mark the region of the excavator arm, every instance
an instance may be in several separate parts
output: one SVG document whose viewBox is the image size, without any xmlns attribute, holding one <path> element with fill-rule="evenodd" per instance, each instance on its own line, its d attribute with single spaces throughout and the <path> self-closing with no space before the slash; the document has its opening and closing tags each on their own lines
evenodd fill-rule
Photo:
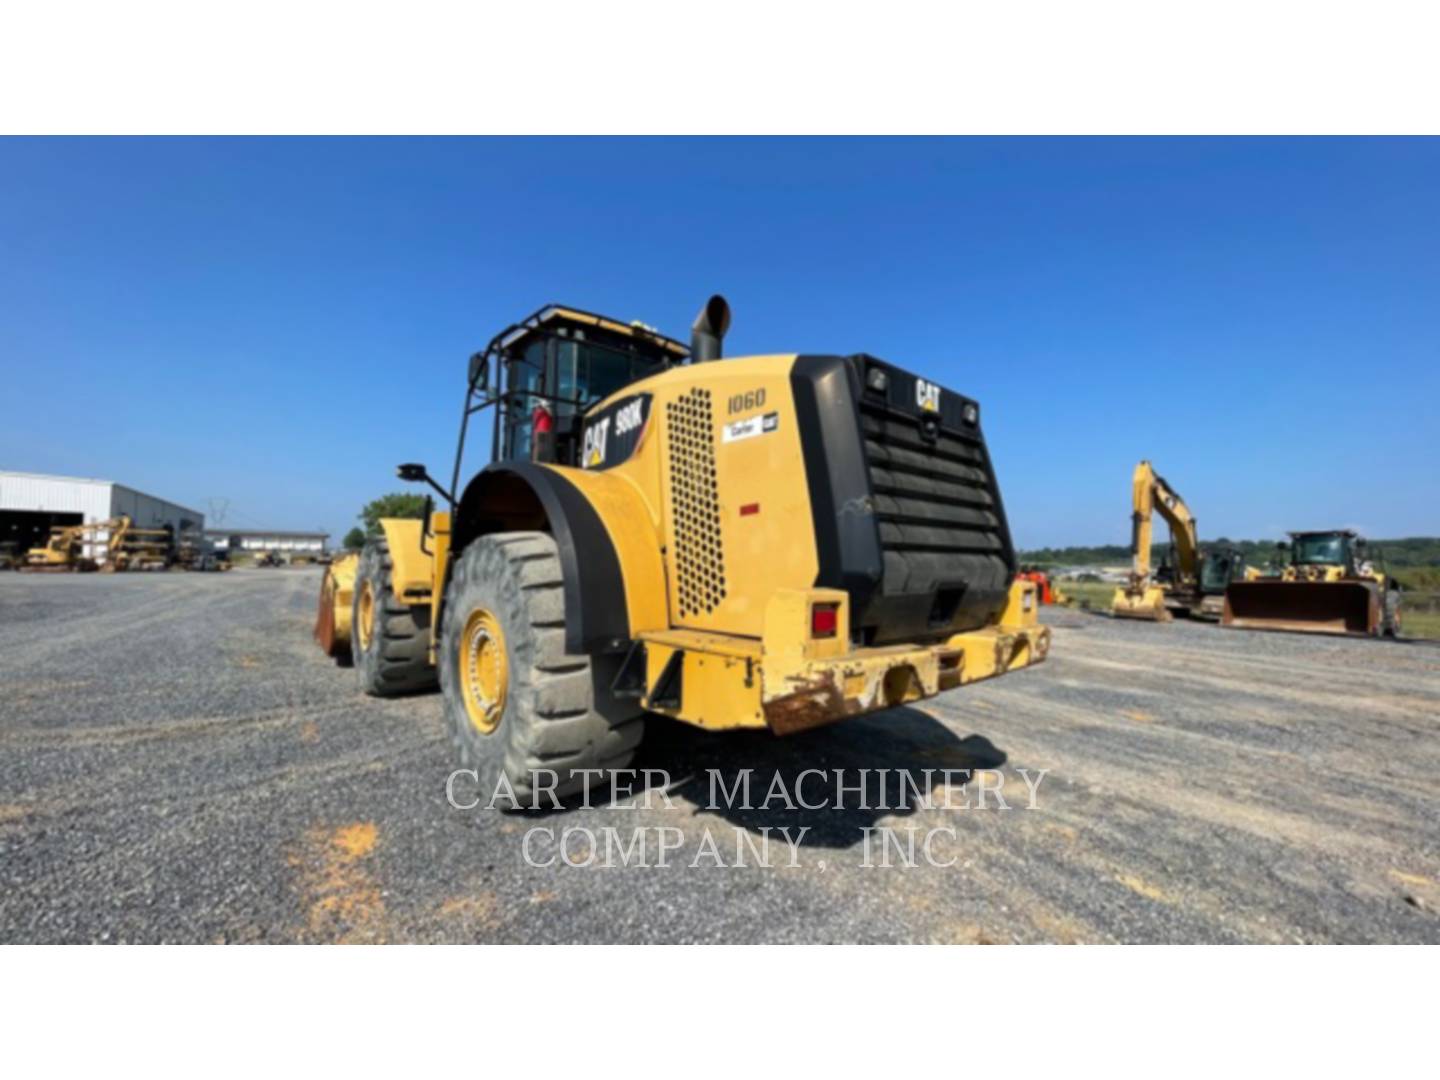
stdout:
<svg viewBox="0 0 1440 1080">
<path fill-rule="evenodd" d="M 1132 483 L 1133 506 L 1132 523 L 1132 568 L 1129 581 L 1116 591 L 1111 612 L 1117 616 L 1167 622 L 1171 617 L 1165 603 L 1166 593 L 1152 581 L 1151 562 L 1154 515 L 1157 511 L 1169 527 L 1177 561 L 1175 592 L 1198 592 L 1200 557 L 1196 521 L 1182 498 L 1154 469 L 1149 460 L 1142 460 L 1135 468 Z"/>
</svg>

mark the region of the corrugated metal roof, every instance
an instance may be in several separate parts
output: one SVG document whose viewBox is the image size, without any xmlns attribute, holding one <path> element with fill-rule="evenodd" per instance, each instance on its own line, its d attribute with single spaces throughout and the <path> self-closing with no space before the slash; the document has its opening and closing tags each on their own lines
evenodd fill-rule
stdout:
<svg viewBox="0 0 1440 1080">
<path fill-rule="evenodd" d="M 10 477 L 44 481 L 113 485 L 114 481 L 102 479 L 64 476 L 51 474 L 40 474 L 28 472 L 8 470 L 0 470 L 0 478 Z"/>
</svg>

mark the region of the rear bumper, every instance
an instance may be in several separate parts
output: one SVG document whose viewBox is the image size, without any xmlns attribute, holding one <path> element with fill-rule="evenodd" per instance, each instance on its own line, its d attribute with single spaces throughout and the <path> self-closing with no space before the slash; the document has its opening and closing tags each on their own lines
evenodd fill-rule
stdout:
<svg viewBox="0 0 1440 1080">
<path fill-rule="evenodd" d="M 760 640 L 682 630 L 642 633 L 643 659 L 634 660 L 635 695 L 649 710 L 711 730 L 766 729 L 782 735 L 921 700 L 976 681 L 1017 671 L 1045 660 L 1051 644 L 1051 630 L 1037 623 L 1034 584 L 1015 582 L 1010 601 L 998 624 L 955 635 L 940 643 L 841 649 L 848 640 L 844 593 L 825 589 L 777 595 L 767 612 L 767 634 Z M 824 642 L 786 631 L 808 623 L 809 604 L 841 604 L 840 634 Z"/>
<path fill-rule="evenodd" d="M 899 647 L 859 650 L 831 660 L 809 662 L 800 669 L 763 678 L 762 711 L 768 728 L 781 735 L 817 727 L 834 721 L 929 698 L 945 690 L 1019 670 L 1044 660 L 1050 648 L 1050 630 L 1046 626 L 1009 628 L 995 627 L 955 636 L 943 645 L 920 648 Z"/>
</svg>

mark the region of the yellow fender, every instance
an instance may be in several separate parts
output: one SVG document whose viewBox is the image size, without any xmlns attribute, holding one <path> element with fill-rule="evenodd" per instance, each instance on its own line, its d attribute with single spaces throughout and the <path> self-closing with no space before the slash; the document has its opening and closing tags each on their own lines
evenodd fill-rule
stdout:
<svg viewBox="0 0 1440 1080">
<path fill-rule="evenodd" d="M 392 592 L 397 599 L 408 604 L 429 604 L 435 587 L 435 569 L 434 546 L 423 544 L 423 522 L 418 519 L 387 519 L 379 521 L 387 543 L 392 564 L 391 577 Z M 443 516 L 437 513 L 432 518 Z"/>
</svg>

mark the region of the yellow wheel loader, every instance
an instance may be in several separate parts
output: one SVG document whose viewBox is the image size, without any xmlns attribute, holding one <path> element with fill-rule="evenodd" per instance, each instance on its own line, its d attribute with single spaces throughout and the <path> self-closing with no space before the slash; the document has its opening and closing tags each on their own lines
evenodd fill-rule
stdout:
<svg viewBox="0 0 1440 1080">
<path fill-rule="evenodd" d="M 1176 614 L 1214 620 L 1222 618 L 1224 593 L 1230 582 L 1250 578 L 1254 573 L 1239 549 L 1214 547 L 1201 549 L 1196 519 L 1176 490 L 1154 470 L 1149 460 L 1141 460 L 1132 475 L 1132 571 L 1126 584 L 1116 589 L 1112 603 L 1113 616 L 1166 622 Z M 1154 512 L 1159 512 L 1169 526 L 1171 557 L 1159 573 L 1151 573 L 1152 521 Z"/>
<path fill-rule="evenodd" d="M 1231 583 L 1225 592 L 1222 625 L 1243 628 L 1369 636 L 1398 636 L 1400 629 L 1399 584 L 1369 558 L 1366 540 L 1350 530 L 1289 533 L 1290 540 L 1276 545 L 1285 562 L 1278 576 Z"/>
<path fill-rule="evenodd" d="M 875 357 L 782 354 L 720 359 L 730 308 L 714 296 L 696 319 L 689 348 L 647 327 L 552 304 L 502 332 L 472 358 L 455 462 L 448 489 L 420 465 L 400 465 L 402 479 L 430 484 L 447 509 L 428 503 L 424 520 L 383 520 L 383 539 L 367 544 L 355 567 L 348 638 L 360 684 L 370 694 L 404 693 L 439 684 L 457 754 L 487 794 L 503 783 L 523 802 L 541 789 L 564 796 L 629 763 L 651 714 L 714 730 L 766 729 L 784 735 L 923 698 L 1044 660 L 1051 633 L 1038 623 L 1035 585 L 1016 580 L 1016 558 L 976 402 Z M 460 484 L 470 420 L 493 409 L 488 465 Z M 331 568 L 320 615 L 333 649 L 343 636 L 343 581 Z"/>
</svg>

